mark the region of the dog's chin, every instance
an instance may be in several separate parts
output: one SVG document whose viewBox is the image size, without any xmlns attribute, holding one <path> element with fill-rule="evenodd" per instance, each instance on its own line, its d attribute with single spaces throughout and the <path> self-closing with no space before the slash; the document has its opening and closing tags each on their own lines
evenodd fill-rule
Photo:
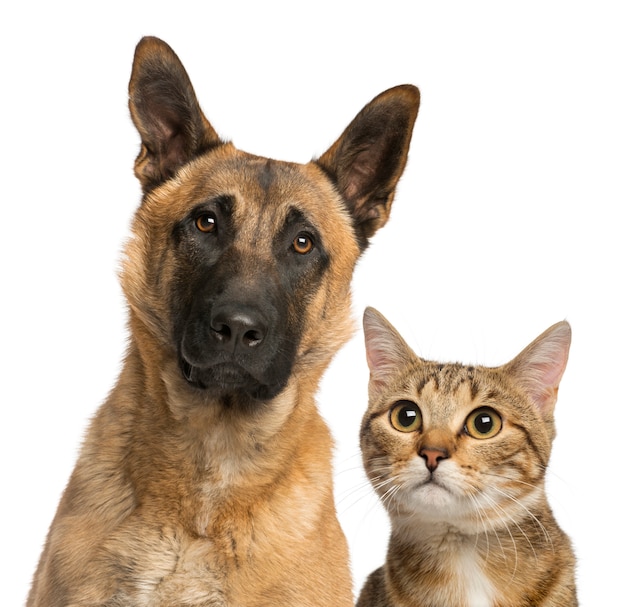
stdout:
<svg viewBox="0 0 626 607">
<path fill-rule="evenodd" d="M 242 367 L 233 363 L 222 363 L 207 367 L 197 367 L 182 359 L 180 365 L 182 374 L 187 383 L 195 389 L 205 391 L 213 391 L 218 397 L 236 397 L 242 395 L 257 401 L 268 401 L 277 396 L 285 387 L 285 383 L 265 383 L 257 379 Z"/>
</svg>

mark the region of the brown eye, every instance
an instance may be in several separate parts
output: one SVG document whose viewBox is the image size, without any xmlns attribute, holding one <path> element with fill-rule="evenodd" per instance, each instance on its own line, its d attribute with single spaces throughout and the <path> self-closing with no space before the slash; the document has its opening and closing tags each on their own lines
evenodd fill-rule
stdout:
<svg viewBox="0 0 626 607">
<path fill-rule="evenodd" d="M 493 437 L 501 430 L 503 422 L 499 414 L 495 410 L 485 407 L 476 410 L 471 413 L 466 420 L 465 429 L 466 433 L 472 437 L 478 439 L 485 439 Z"/>
<path fill-rule="evenodd" d="M 296 253 L 303 255 L 307 254 L 313 249 L 314 245 L 313 239 L 309 234 L 305 233 L 299 233 L 294 239 L 292 244 L 294 249 Z"/>
<path fill-rule="evenodd" d="M 393 428 L 401 432 L 413 432 L 420 429 L 422 424 L 422 418 L 421 413 L 417 405 L 411 401 L 401 400 L 394 405 L 390 412 L 390 422 Z"/>
<path fill-rule="evenodd" d="M 195 221 L 196 228 L 200 231 L 204 233 L 210 233 L 215 231 L 217 226 L 216 223 L 216 218 L 214 214 L 210 213 L 205 213 L 198 216 Z"/>
</svg>

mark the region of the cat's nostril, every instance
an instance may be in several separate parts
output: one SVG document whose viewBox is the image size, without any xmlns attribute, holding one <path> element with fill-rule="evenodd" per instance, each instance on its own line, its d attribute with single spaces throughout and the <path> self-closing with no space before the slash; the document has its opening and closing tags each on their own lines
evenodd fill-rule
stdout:
<svg viewBox="0 0 626 607">
<path fill-rule="evenodd" d="M 419 450 L 419 454 L 425 461 L 427 467 L 430 472 L 433 472 L 438 466 L 441 460 L 446 459 L 449 457 L 447 450 L 442 448 L 430 447 L 425 447 Z"/>
</svg>

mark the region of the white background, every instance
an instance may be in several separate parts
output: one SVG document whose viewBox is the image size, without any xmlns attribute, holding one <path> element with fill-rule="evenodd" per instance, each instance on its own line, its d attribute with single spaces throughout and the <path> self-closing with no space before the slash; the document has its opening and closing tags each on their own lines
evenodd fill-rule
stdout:
<svg viewBox="0 0 626 607">
<path fill-rule="evenodd" d="M 29 2 L 3 9 L 0 19 L 1 80 L 1 354 L 1 604 L 22 605 L 59 496 L 71 471 L 86 424 L 116 379 L 125 345 L 125 312 L 116 272 L 129 221 L 141 194 L 131 171 L 139 140 L 128 116 L 126 94 L 134 46 L 143 34 L 158 35 L 172 45 L 189 71 L 205 113 L 220 134 L 248 152 L 302 162 L 322 153 L 368 100 L 392 85 L 409 82 L 419 85 L 423 96 L 406 171 L 399 187 L 391 219 L 360 263 L 354 279 L 354 313 L 359 322 L 364 305 L 379 307 L 421 356 L 495 365 L 507 361 L 552 323 L 567 317 L 573 327 L 573 344 L 557 407 L 557 434 L 547 486 L 558 519 L 573 539 L 579 560 L 579 592 L 582 605 L 624 605 L 623 510 L 625 395 L 625 203 L 626 21 L 614 2 L 324 2 L 177 2 Z M 369 571 L 383 562 L 388 530 L 386 518 L 361 474 L 357 437 L 365 402 L 367 374 L 360 328 L 326 375 L 318 400 L 337 440 L 336 479 L 338 511 L 351 548 L 356 591 Z"/>
</svg>

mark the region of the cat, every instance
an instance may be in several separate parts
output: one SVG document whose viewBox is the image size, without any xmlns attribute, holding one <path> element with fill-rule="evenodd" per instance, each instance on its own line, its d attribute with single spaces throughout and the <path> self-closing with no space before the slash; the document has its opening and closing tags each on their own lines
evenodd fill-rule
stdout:
<svg viewBox="0 0 626 607">
<path fill-rule="evenodd" d="M 497 368 L 433 362 L 419 358 L 380 312 L 367 307 L 363 321 L 368 365 L 370 370 L 369 405 L 361 426 L 360 439 L 364 467 L 391 520 L 391 532 L 385 565 L 370 574 L 361 591 L 356 607 L 573 607 L 578 605 L 575 583 L 575 557 L 568 536 L 559 528 L 545 496 L 544 479 L 555 431 L 553 414 L 559 383 L 566 367 L 572 331 L 566 320 L 553 325 L 510 362 Z"/>
</svg>

